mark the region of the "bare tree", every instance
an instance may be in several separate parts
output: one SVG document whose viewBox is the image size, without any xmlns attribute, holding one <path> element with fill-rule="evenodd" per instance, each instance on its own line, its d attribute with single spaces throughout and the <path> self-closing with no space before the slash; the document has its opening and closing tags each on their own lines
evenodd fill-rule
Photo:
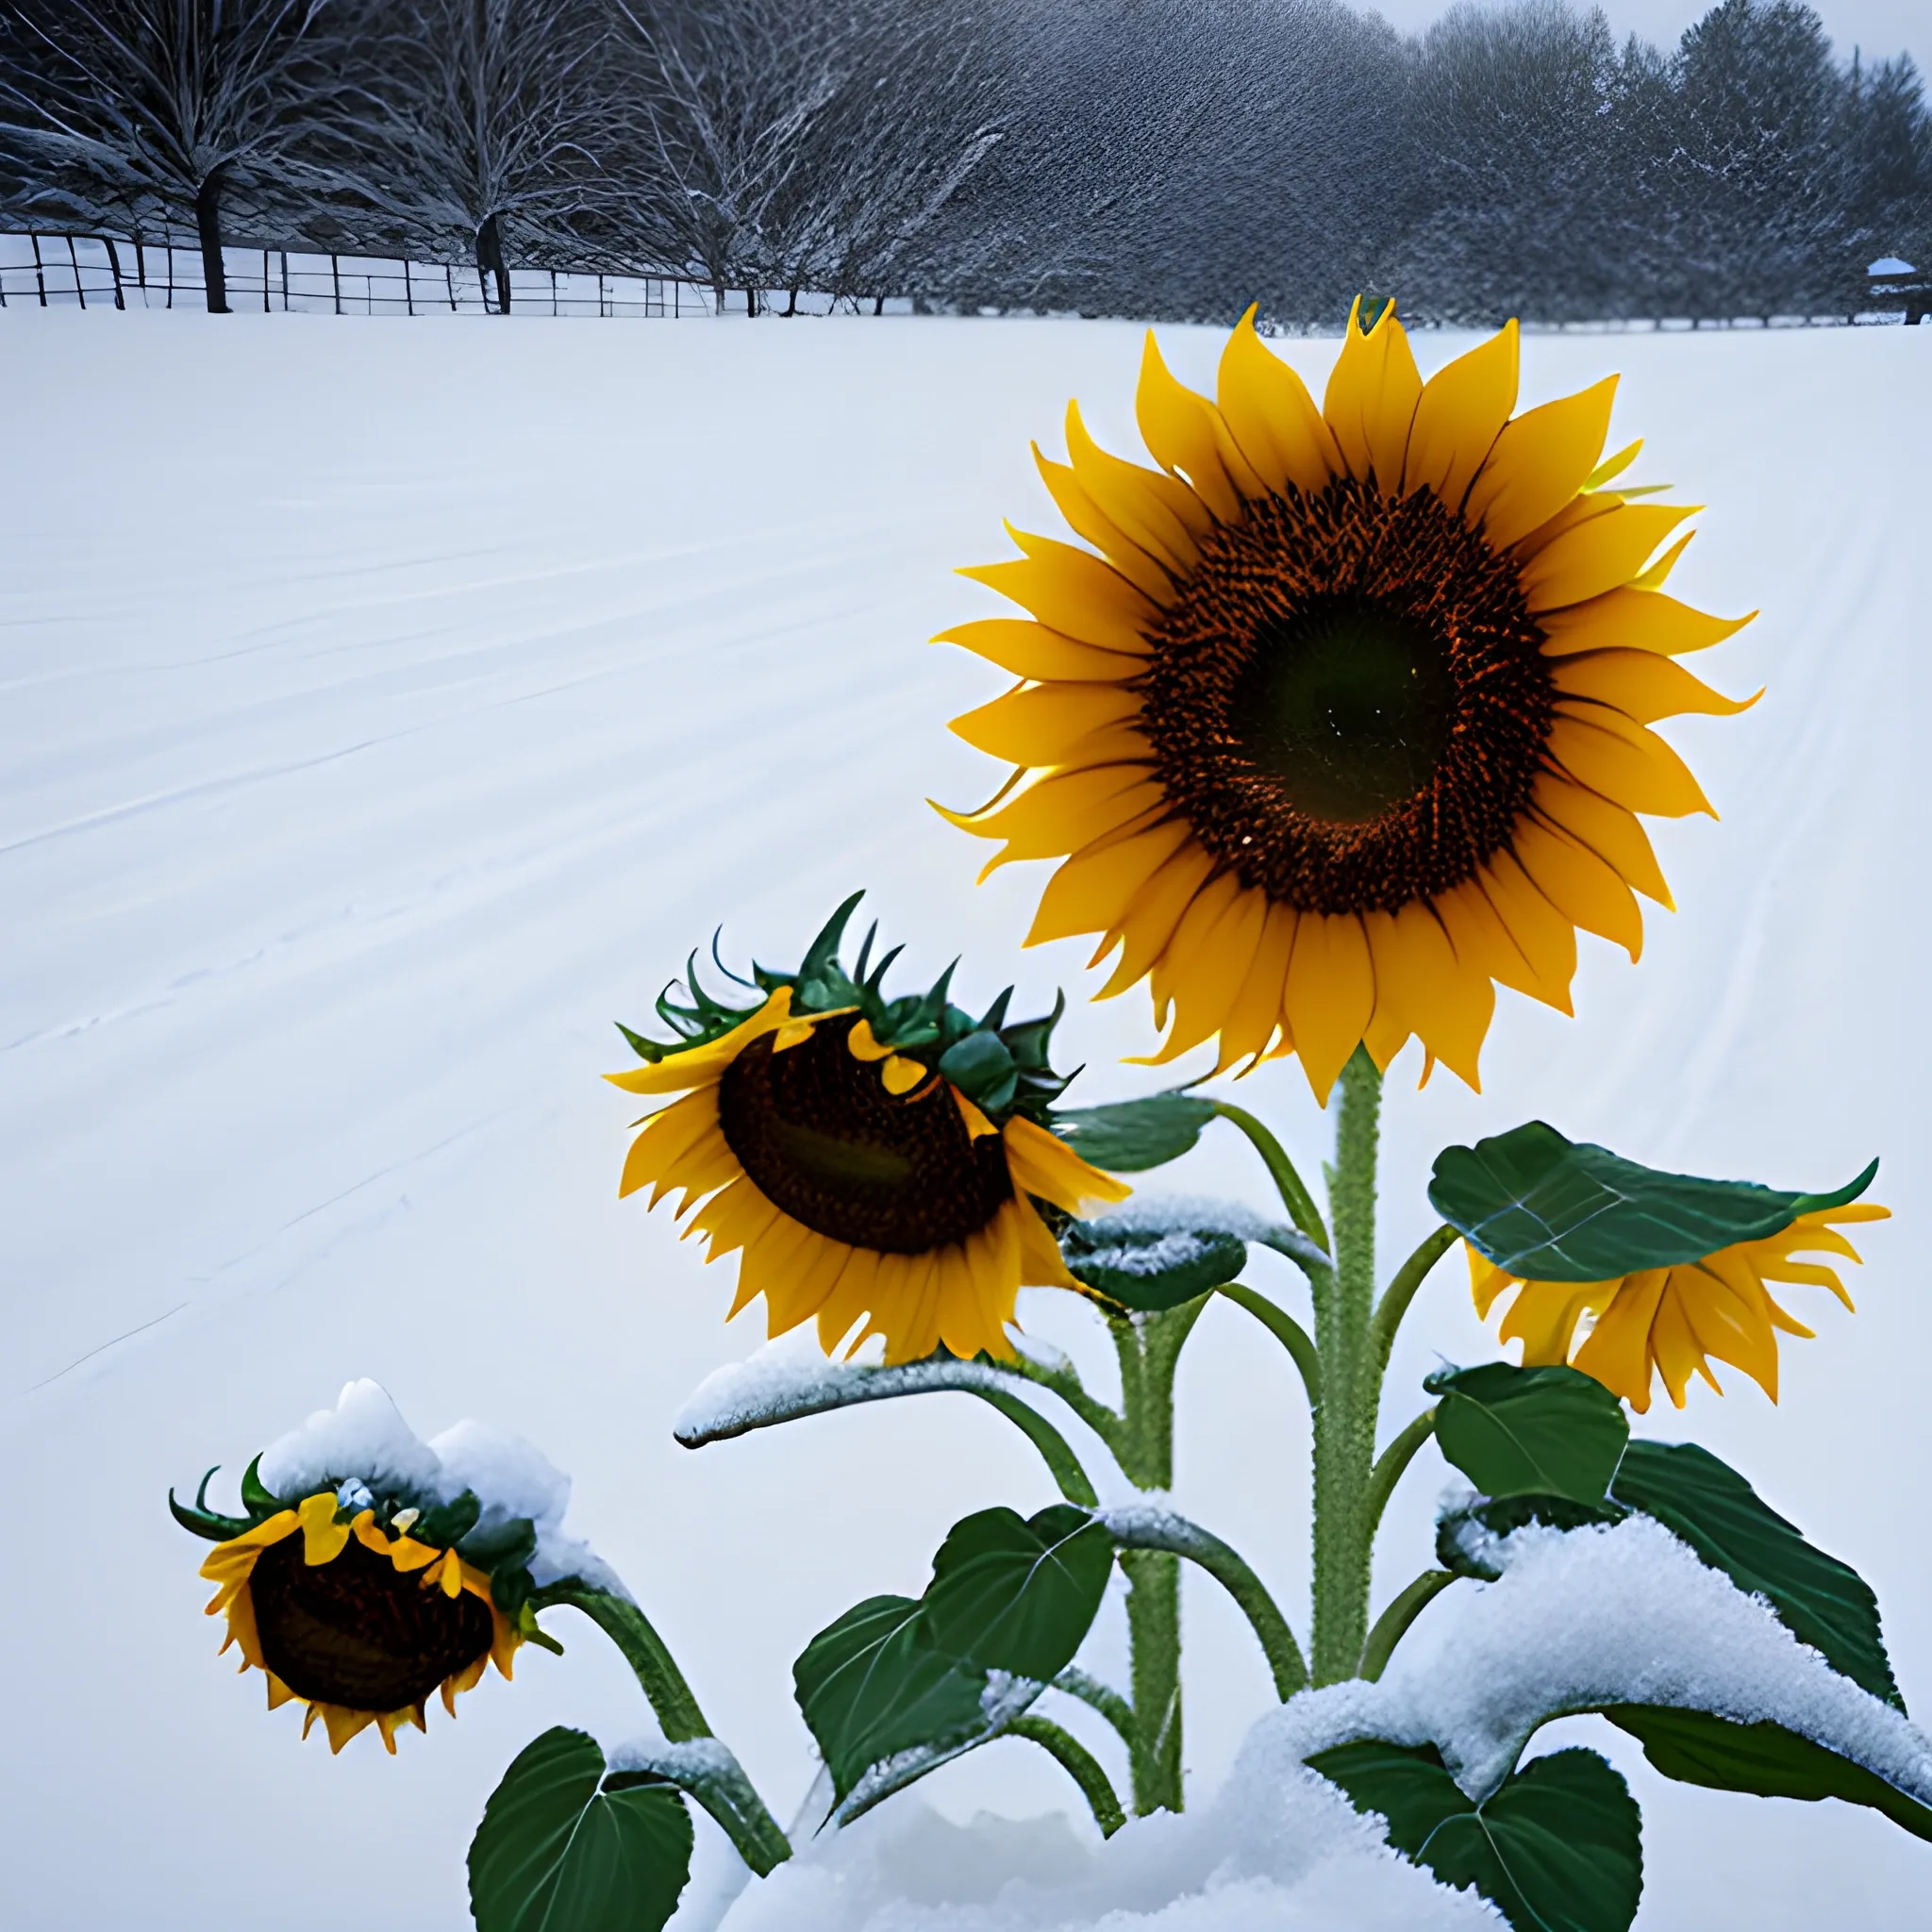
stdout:
<svg viewBox="0 0 1932 1932">
<path fill-rule="evenodd" d="M 596 171 L 591 144 L 611 115 L 600 93 L 596 58 L 608 30 L 606 10 L 592 0 L 361 0 L 355 14 L 355 95 L 336 120 L 330 156 L 351 192 L 441 257 L 455 249 L 473 257 L 487 302 L 492 282 L 498 313 L 510 311 L 509 243 L 554 262 L 573 252 L 573 226 L 586 208 L 586 182 Z"/>
<path fill-rule="evenodd" d="M 93 218 L 120 213 L 139 232 L 144 220 L 168 227 L 186 213 L 199 236 L 209 312 L 227 311 L 223 243 L 225 201 L 286 175 L 332 90 L 324 69 L 312 62 L 309 36 L 329 0 L 15 0 L 8 9 L 13 57 L 0 75 L 0 132 L 42 193 Z"/>
</svg>

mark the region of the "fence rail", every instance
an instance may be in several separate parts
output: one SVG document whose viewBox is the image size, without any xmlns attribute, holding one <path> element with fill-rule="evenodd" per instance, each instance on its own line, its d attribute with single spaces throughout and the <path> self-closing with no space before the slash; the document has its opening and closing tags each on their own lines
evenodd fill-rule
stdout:
<svg viewBox="0 0 1932 1932">
<path fill-rule="evenodd" d="M 495 290 L 472 269 L 391 258 L 227 246 L 223 252 L 230 309 L 344 314 L 495 313 Z M 0 235 L 0 305 L 117 308 L 204 308 L 207 299 L 199 249 L 63 232 L 27 231 Z M 711 315 L 714 305 L 710 289 L 676 279 L 519 269 L 511 271 L 511 311 L 561 316 L 681 318 Z"/>
</svg>

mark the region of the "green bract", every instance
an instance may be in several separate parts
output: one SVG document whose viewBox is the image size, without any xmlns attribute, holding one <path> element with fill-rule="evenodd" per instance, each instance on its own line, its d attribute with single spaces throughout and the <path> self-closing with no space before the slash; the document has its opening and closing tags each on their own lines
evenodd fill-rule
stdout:
<svg viewBox="0 0 1932 1932">
<path fill-rule="evenodd" d="M 1427 1198 L 1438 1212 L 1495 1265 L 1524 1279 L 1578 1283 L 1608 1280 L 1643 1270 L 1693 1262 L 1735 1243 L 1762 1240 L 1780 1232 L 1802 1215 L 1845 1205 L 1864 1192 L 1878 1170 L 1875 1158 L 1854 1181 L 1829 1193 L 1785 1193 L 1753 1183 L 1714 1180 L 1652 1170 L 1593 1144 L 1574 1142 L 1538 1120 L 1469 1147 L 1452 1146 L 1438 1155 Z"/>
</svg>

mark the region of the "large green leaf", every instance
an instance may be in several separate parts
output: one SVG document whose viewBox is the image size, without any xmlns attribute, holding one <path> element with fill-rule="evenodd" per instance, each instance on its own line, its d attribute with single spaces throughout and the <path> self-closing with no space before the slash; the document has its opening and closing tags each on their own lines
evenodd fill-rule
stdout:
<svg viewBox="0 0 1932 1932">
<path fill-rule="evenodd" d="M 1434 1745 L 1407 1746 L 1364 1740 L 1315 1754 L 1307 1762 L 1343 1790 L 1358 1810 L 1384 1816 L 1390 1842 L 1457 1890 L 1473 1885 L 1501 1911 L 1516 1932 L 1627 1932 L 1641 1898 L 1641 1815 L 1622 1778 L 1599 1755 L 1572 1749 L 1540 1758 L 1513 1775 L 1478 1807 L 1457 1787 Z"/>
<path fill-rule="evenodd" d="M 681 1795 L 666 1785 L 603 1793 L 606 1759 L 594 1739 L 560 1726 L 540 1736 L 515 1758 L 490 1799 L 468 1855 L 471 1906 L 478 1932 L 659 1932 L 673 1913 L 689 1876 L 694 1832 Z"/>
<path fill-rule="evenodd" d="M 1625 1453 L 1610 1492 L 1617 1502 L 1654 1517 L 1745 1591 L 1764 1595 L 1789 1628 L 1870 1693 L 1904 1709 L 1884 1646 L 1876 1597 L 1856 1571 L 1809 1544 L 1796 1527 L 1763 1503 L 1740 1474 L 1696 1445 L 1634 1441 Z"/>
<path fill-rule="evenodd" d="M 1428 1193 L 1432 1207 L 1494 1263 L 1522 1278 L 1571 1282 L 1608 1280 L 1636 1271 L 1693 1261 L 1733 1243 L 1763 1239 L 1779 1232 L 1804 1213 L 1844 1205 L 1864 1191 L 1878 1169 L 1876 1160 L 1848 1185 L 1825 1195 L 1782 1192 L 1754 1183 L 1720 1181 L 1648 1169 L 1591 1143 L 1574 1143 L 1544 1123 L 1533 1122 L 1469 1147 L 1452 1146 L 1438 1155 Z"/>
<path fill-rule="evenodd" d="M 1090 1163 L 1112 1172 L 1139 1172 L 1163 1165 L 1191 1149 L 1217 1110 L 1213 1103 L 1175 1090 L 1139 1100 L 1056 1112 L 1054 1129 Z"/>
<path fill-rule="evenodd" d="M 1607 1707 L 1601 1714 L 1642 1743 L 1647 1760 L 1667 1777 L 1710 1788 L 1808 1801 L 1832 1797 L 1877 1809 L 1914 1835 L 1932 1840 L 1932 1811 L 1867 1769 L 1815 1742 L 1771 1722 L 1740 1724 L 1710 1713 L 1652 1706 Z"/>
<path fill-rule="evenodd" d="M 1064 1259 L 1077 1279 L 1112 1302 L 1132 1310 L 1151 1313 L 1175 1307 L 1237 1278 L 1246 1264 L 1246 1242 L 1226 1230 L 1134 1227 L 1118 1228 L 1104 1221 L 1073 1224 L 1059 1236 Z"/>
<path fill-rule="evenodd" d="M 1520 1368 L 1500 1362 L 1432 1374 L 1424 1386 L 1438 1398 L 1435 1431 L 1441 1451 L 1487 1498 L 1524 1494 L 1552 1495 L 1589 1505 L 1602 1504 L 1625 1446 L 1628 1430 L 1621 1401 L 1595 1379 L 1564 1366 Z"/>
<path fill-rule="evenodd" d="M 1440 1566 L 1457 1574 L 1487 1581 L 1498 1580 L 1504 1572 L 1490 1560 L 1489 1542 L 1533 1524 L 1564 1531 L 1618 1522 L 1627 1513 L 1615 1504 L 1586 1504 L 1568 1497 L 1526 1492 L 1501 1499 L 1481 1498 L 1446 1508 L 1438 1515 L 1436 1526 L 1436 1557 Z"/>
<path fill-rule="evenodd" d="M 985 1667 L 933 1648 L 925 1640 L 923 1604 L 900 1596 L 879 1596 L 862 1602 L 815 1637 L 794 1664 L 795 1697 L 831 1774 L 837 1797 L 841 1803 L 875 1763 L 923 1746 L 941 1752 L 971 1740 L 986 1728 L 982 1706 L 987 1685 Z"/>
<path fill-rule="evenodd" d="M 1112 1568 L 1113 1542 L 1106 1528 L 1084 1509 L 1059 1504 L 1025 1520 L 1004 1507 L 979 1512 L 956 1524 L 934 1559 L 934 1578 L 924 1598 L 925 1628 L 929 1641 L 941 1651 L 1018 1676 L 1049 1681 L 1072 1661 L 1097 1612 Z"/>
</svg>

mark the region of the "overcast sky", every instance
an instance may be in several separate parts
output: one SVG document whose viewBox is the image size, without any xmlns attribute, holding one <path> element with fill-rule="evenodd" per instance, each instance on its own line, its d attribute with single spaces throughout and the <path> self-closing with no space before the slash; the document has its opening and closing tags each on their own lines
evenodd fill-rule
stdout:
<svg viewBox="0 0 1932 1932">
<path fill-rule="evenodd" d="M 1881 58 L 1910 49 L 1923 66 L 1932 44 L 1932 8 L 1926 0 L 1819 0 L 1813 2 L 1840 52 L 1847 55 L 1856 43 L 1871 58 Z M 1633 31 L 1659 44 L 1671 43 L 1708 8 L 1692 0 L 1604 0 L 1604 9 L 1619 37 Z M 1441 0 L 1370 0 L 1374 8 L 1399 28 L 1410 32 L 1424 27 L 1447 9 Z"/>
</svg>

